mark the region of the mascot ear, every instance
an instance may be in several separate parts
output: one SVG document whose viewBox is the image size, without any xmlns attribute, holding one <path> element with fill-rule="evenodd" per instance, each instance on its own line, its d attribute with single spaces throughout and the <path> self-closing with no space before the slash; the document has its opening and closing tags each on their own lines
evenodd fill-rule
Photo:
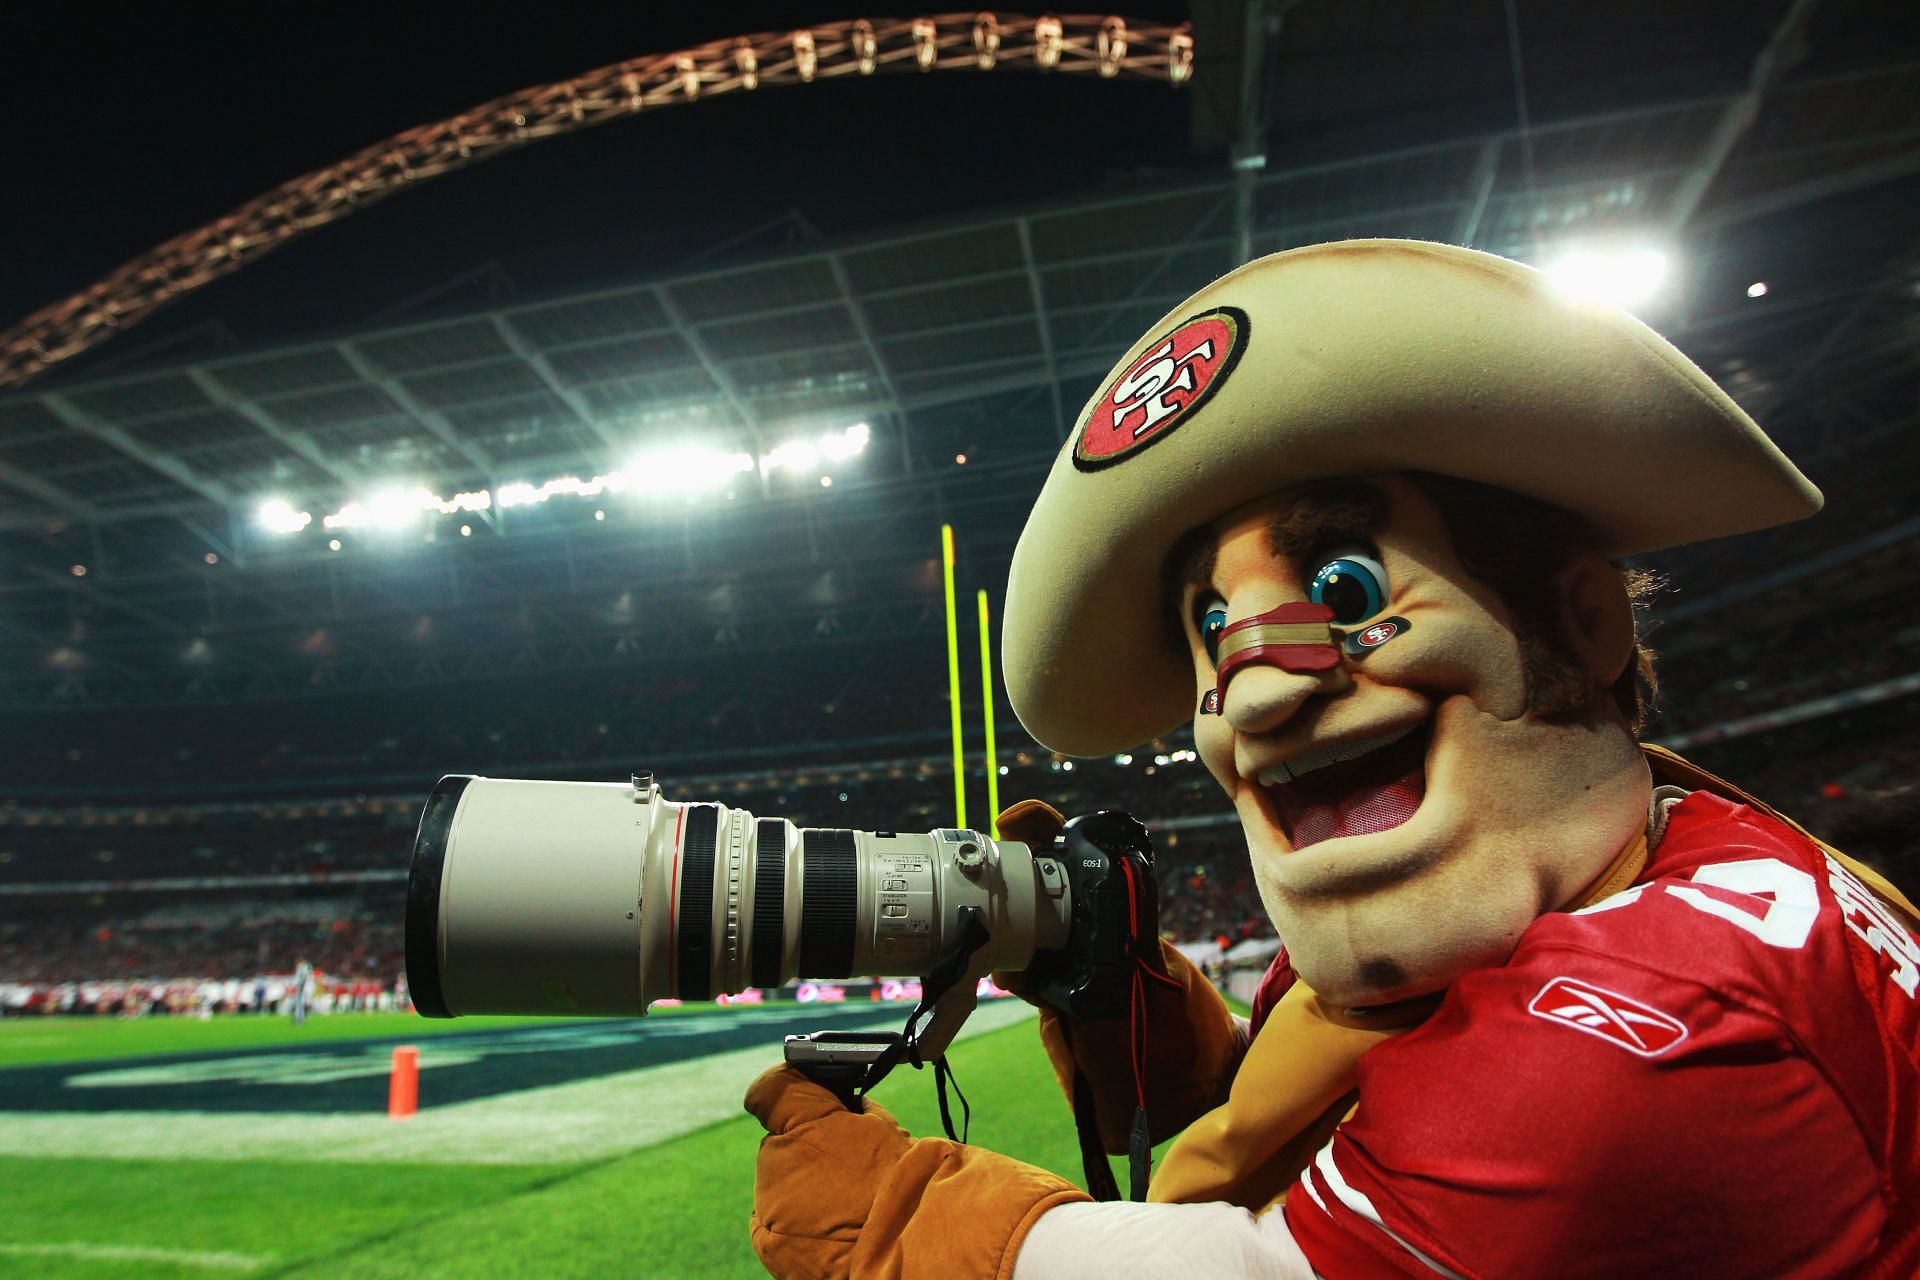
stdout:
<svg viewBox="0 0 1920 1280">
<path fill-rule="evenodd" d="M 1591 676 L 1596 691 L 1608 689 L 1621 677 L 1632 657 L 1635 641 L 1634 612 L 1619 568 L 1598 554 L 1582 553 L 1556 575 L 1562 635 L 1571 648 L 1569 657 Z"/>
</svg>

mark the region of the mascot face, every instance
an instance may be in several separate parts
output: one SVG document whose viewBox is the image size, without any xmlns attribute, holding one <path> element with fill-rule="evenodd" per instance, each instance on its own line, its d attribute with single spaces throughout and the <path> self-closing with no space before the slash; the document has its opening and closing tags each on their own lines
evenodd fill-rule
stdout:
<svg viewBox="0 0 1920 1280">
<path fill-rule="evenodd" d="M 1260 894 L 1297 971 L 1322 997 L 1359 1007 L 1432 992 L 1467 970 L 1503 962 L 1531 920 L 1564 904 L 1601 873 L 1644 824 L 1651 783 L 1632 735 L 1601 694 L 1592 715 L 1574 722 L 1541 719 L 1530 710 L 1527 672 L 1506 604 L 1459 562 L 1442 513 L 1414 481 L 1391 475 L 1280 494 L 1233 511 L 1190 540 L 1193 550 L 1172 568 L 1196 677 L 1196 748 L 1242 819 Z M 1225 627 L 1300 601 L 1330 606 L 1337 637 L 1348 636 L 1340 661 L 1315 670 L 1267 661 L 1238 666 L 1221 689 L 1214 659 Z M 1596 691 L 1625 663 L 1594 659 Z M 1571 605 L 1574 635 L 1585 634 Z"/>
</svg>

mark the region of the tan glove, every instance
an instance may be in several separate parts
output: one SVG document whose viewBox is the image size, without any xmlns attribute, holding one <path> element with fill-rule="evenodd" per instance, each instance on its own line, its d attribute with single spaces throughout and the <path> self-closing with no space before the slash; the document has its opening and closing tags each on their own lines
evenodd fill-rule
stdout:
<svg viewBox="0 0 1920 1280">
<path fill-rule="evenodd" d="M 1146 1100 L 1150 1134 L 1158 1142 L 1224 1102 L 1245 1046 L 1231 1011 L 1210 981 L 1180 953 L 1162 941 L 1159 956 L 1161 968 L 1178 986 L 1146 983 Z M 1026 993 L 1021 974 L 994 974 L 994 981 L 1040 1008 L 1040 1035 L 1063 1091 L 1071 1101 L 1075 1068 L 1085 1075 L 1092 1089 L 1099 1134 L 1107 1152 L 1126 1154 L 1137 1100 L 1131 1064 L 1130 1026 L 1127 1019 L 1073 1021 Z M 1061 813 L 1041 801 L 1025 800 L 1002 812 L 997 824 L 1001 837 L 1046 850 L 1066 825 Z"/>
<path fill-rule="evenodd" d="M 938 1139 L 912 1140 L 883 1108 L 868 1100 L 863 1115 L 850 1112 L 833 1094 L 789 1066 L 765 1071 L 750 1087 L 744 1105 L 768 1130 L 758 1156 L 751 1235 L 755 1252 L 771 1274 L 784 1280 L 949 1280 L 953 1277 L 1008 1277 L 1024 1235 L 1042 1212 L 1058 1204 L 1090 1197 L 1058 1176 L 989 1151 Z"/>
</svg>

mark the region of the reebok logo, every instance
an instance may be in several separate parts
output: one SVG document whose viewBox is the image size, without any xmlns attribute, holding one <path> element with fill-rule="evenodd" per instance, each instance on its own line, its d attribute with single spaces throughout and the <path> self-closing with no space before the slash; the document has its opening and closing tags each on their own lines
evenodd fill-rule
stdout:
<svg viewBox="0 0 1920 1280">
<path fill-rule="evenodd" d="M 1674 1017 L 1637 1000 L 1562 975 L 1547 983 L 1530 1002 L 1528 1011 L 1538 1017 L 1608 1040 L 1639 1056 L 1651 1058 L 1663 1054 L 1688 1038 L 1688 1028 Z"/>
</svg>

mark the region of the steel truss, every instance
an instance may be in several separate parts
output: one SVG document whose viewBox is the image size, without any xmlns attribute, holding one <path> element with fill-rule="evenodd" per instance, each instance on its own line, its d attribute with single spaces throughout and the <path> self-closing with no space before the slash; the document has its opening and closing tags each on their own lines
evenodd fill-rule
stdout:
<svg viewBox="0 0 1920 1280">
<path fill-rule="evenodd" d="M 163 243 L 81 292 L 32 315 L 0 336 L 0 387 L 19 385 L 148 317 L 153 311 L 309 232 L 407 188 L 527 144 L 637 114 L 735 92 L 886 73 L 1006 69 L 1185 82 L 1191 72 L 1194 45 L 1186 28 L 1097 16 L 1039 17 L 980 13 L 904 19 L 859 19 L 776 33 L 750 35 L 614 64 L 575 78 L 507 95 L 444 121 L 408 130 L 330 166 L 287 182 L 199 229 Z"/>
</svg>

